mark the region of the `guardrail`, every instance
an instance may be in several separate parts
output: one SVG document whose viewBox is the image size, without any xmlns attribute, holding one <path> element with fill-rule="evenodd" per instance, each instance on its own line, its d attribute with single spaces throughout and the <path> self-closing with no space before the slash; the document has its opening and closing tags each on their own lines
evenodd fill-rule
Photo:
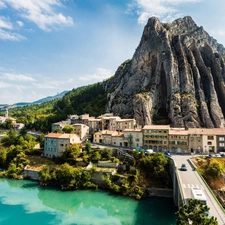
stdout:
<svg viewBox="0 0 225 225">
<path fill-rule="evenodd" d="M 179 190 L 178 195 L 180 192 L 182 203 L 182 204 L 186 204 L 186 203 L 183 191 L 182 186 L 180 182 L 180 179 L 176 163 L 175 162 L 171 157 L 170 160 L 172 160 L 174 168 L 174 172 L 176 177 L 177 183 Z M 178 205 L 179 207 L 179 203 L 178 201 Z"/>
<path fill-rule="evenodd" d="M 177 169 L 177 168 L 175 165 L 175 172 L 177 179 L 176 177 L 178 185 L 180 192 L 180 193 L 182 200 L 182 204 L 186 204 L 187 203 L 185 199 L 183 191 L 182 186 L 180 182 L 179 172 L 178 174 Z"/>
</svg>

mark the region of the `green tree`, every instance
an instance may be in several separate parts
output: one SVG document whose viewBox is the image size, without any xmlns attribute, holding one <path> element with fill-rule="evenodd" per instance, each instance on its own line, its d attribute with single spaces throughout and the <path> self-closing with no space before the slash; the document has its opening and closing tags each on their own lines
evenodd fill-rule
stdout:
<svg viewBox="0 0 225 225">
<path fill-rule="evenodd" d="M 13 127 L 13 121 L 11 119 L 7 119 L 5 122 L 5 128 L 8 129 L 12 129 Z"/>
<path fill-rule="evenodd" d="M 207 217 L 209 216 L 205 213 L 208 211 L 209 211 L 209 207 L 206 205 L 202 203 L 202 201 L 195 199 L 191 199 L 189 202 L 189 204 L 185 204 L 179 208 L 179 209 L 176 213 L 176 224 L 179 225 L 186 225 L 190 224 L 195 225 L 218 225 L 217 219 L 214 217 Z"/>
<path fill-rule="evenodd" d="M 70 160 L 75 161 L 80 154 L 81 152 L 80 145 L 76 143 L 72 144 L 72 145 L 67 147 L 65 151 L 63 153 L 62 158 L 66 161 Z"/>
<path fill-rule="evenodd" d="M 217 178 L 223 173 L 224 169 L 222 164 L 218 162 L 212 162 L 209 164 L 207 164 L 207 167 L 205 171 L 205 174 L 209 176 Z"/>
<path fill-rule="evenodd" d="M 91 151 L 91 143 L 90 142 L 86 142 L 85 145 L 85 149 L 87 153 L 90 153 Z"/>
<path fill-rule="evenodd" d="M 99 153 L 100 152 L 96 150 L 91 153 L 90 160 L 95 163 L 97 163 L 100 159 L 101 161 L 101 154 Z"/>
<path fill-rule="evenodd" d="M 40 143 L 40 147 L 43 148 L 44 148 L 44 136 L 45 136 L 42 132 L 40 136 L 38 136 L 37 141 L 38 142 Z"/>
<path fill-rule="evenodd" d="M 18 135 L 15 129 L 10 129 L 6 136 L 1 140 L 4 147 L 8 147 L 12 145 L 16 145 Z"/>
<path fill-rule="evenodd" d="M 62 130 L 64 133 L 74 133 L 74 126 L 70 125 L 65 125 Z"/>
<path fill-rule="evenodd" d="M 59 128 L 57 128 L 52 132 L 57 133 L 62 133 L 61 129 Z"/>
<path fill-rule="evenodd" d="M 6 166 L 7 152 L 7 150 L 5 149 L 3 150 L 1 150 L 0 153 L 0 166 L 1 168 L 5 168 Z"/>
<path fill-rule="evenodd" d="M 110 148 L 103 148 L 105 149 L 101 150 L 101 157 L 108 160 L 112 157 L 112 149 Z"/>
<path fill-rule="evenodd" d="M 19 133 L 19 135 L 24 136 L 27 134 L 26 128 L 22 128 Z"/>
</svg>

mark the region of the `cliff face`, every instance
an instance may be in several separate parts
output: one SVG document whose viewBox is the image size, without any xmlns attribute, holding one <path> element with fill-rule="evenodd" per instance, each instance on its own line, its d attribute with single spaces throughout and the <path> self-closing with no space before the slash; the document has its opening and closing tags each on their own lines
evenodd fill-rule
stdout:
<svg viewBox="0 0 225 225">
<path fill-rule="evenodd" d="M 169 123 L 173 126 L 178 127 L 206 127 L 211 128 L 224 126 L 225 104 L 225 49 L 202 28 L 197 26 L 190 16 L 175 20 L 171 23 L 161 23 L 157 18 L 151 17 L 144 29 L 140 43 L 133 56 L 132 60 L 123 63 L 117 70 L 114 78 L 106 82 L 105 89 L 109 91 L 106 111 L 112 112 L 116 115 L 122 115 L 125 117 L 134 117 L 140 125 L 151 124 L 164 124 Z"/>
</svg>

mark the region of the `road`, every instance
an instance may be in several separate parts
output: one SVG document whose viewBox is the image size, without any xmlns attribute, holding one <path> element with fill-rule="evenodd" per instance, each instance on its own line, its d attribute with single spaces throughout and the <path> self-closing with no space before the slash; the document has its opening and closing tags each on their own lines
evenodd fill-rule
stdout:
<svg viewBox="0 0 225 225">
<path fill-rule="evenodd" d="M 192 167 L 189 161 L 190 157 L 191 158 L 190 154 L 189 156 L 177 155 L 173 155 L 172 157 L 178 169 L 178 176 L 179 176 L 181 185 L 183 190 L 184 198 L 187 199 L 191 198 L 191 187 L 197 187 L 203 190 L 206 196 L 207 200 L 207 204 L 210 209 L 209 213 L 210 213 L 211 216 L 215 216 L 217 218 L 218 222 L 219 225 L 225 225 L 225 214 L 219 206 L 216 201 L 199 175 L 197 171 L 193 171 Z M 187 171 L 183 171 L 179 170 L 179 167 L 180 169 L 182 163 L 185 163 L 187 167 Z"/>
</svg>

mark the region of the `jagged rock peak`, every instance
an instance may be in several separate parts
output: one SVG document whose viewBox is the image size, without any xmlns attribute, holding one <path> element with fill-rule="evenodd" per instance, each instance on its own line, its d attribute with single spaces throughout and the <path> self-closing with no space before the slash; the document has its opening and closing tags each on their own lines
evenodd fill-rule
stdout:
<svg viewBox="0 0 225 225">
<path fill-rule="evenodd" d="M 190 16 L 178 19 L 170 23 L 161 23 L 159 19 L 155 17 L 150 17 L 144 29 L 140 43 L 134 54 L 132 59 L 123 63 L 116 72 L 114 80 L 110 80 L 106 85 L 106 89 L 111 91 L 108 95 L 107 111 L 112 112 L 117 115 L 128 117 L 134 117 L 141 125 L 150 124 L 164 124 L 169 123 L 173 126 L 178 127 L 220 127 L 224 126 L 225 105 L 225 52 L 224 47 L 211 37 L 201 26 L 197 26 Z"/>
</svg>

